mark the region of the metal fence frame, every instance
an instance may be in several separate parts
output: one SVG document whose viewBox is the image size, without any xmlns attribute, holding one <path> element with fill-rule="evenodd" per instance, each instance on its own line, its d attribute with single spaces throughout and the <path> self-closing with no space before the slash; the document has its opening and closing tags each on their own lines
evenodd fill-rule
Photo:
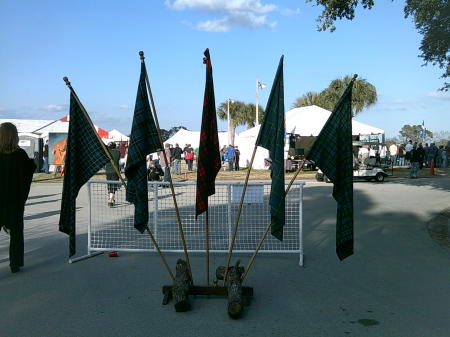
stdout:
<svg viewBox="0 0 450 337">
<path fill-rule="evenodd" d="M 117 181 L 95 180 L 91 180 L 87 182 L 88 205 L 88 223 L 87 227 L 88 239 L 87 255 L 69 260 L 69 264 L 107 251 L 142 252 L 156 252 L 155 248 L 142 249 L 138 248 L 108 247 L 97 247 L 92 244 L 93 220 L 94 197 L 92 189 L 92 185 L 97 184 L 121 184 Z M 303 190 L 304 182 L 294 182 L 292 188 L 287 197 L 292 196 L 292 193 L 298 193 L 298 218 L 298 237 L 294 244 L 295 247 L 287 249 L 261 249 L 260 253 L 299 253 L 299 265 L 303 267 Z M 231 205 L 236 203 L 236 198 L 239 193 L 240 200 L 239 187 L 242 191 L 243 182 L 229 181 L 223 181 L 221 182 L 216 182 L 216 186 L 226 186 L 227 192 L 227 206 L 228 248 L 231 241 L 232 229 L 234 222 Z M 153 199 L 148 201 L 153 204 L 153 216 L 149 218 L 149 224 L 153 222 L 153 234 L 158 241 L 158 229 L 159 191 L 159 187 L 169 184 L 164 182 L 148 182 L 149 192 L 153 192 Z M 254 186 L 270 186 L 271 182 L 264 181 L 258 182 L 251 181 L 248 185 L 249 190 Z M 235 246 L 233 253 L 253 253 L 256 246 L 252 249 L 240 249 Z M 174 187 L 187 186 L 196 185 L 196 182 L 174 182 Z M 166 249 L 162 248 L 162 252 L 177 253 L 183 252 L 183 249 Z M 227 253 L 229 249 L 211 249 L 210 253 Z M 205 249 L 189 249 L 189 253 L 204 253 Z M 237 192 L 233 195 L 231 190 L 237 188 Z M 256 235 L 262 235 L 262 231 Z M 187 225 L 183 223 L 185 229 Z M 247 191 L 246 197 L 249 195 Z M 244 208 L 243 213 L 246 213 Z M 212 218 L 210 212 L 210 219 Z"/>
</svg>

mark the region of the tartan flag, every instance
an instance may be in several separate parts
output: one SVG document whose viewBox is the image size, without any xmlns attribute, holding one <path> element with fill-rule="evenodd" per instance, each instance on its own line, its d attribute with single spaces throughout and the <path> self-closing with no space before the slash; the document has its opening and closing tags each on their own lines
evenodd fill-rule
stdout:
<svg viewBox="0 0 450 337">
<path fill-rule="evenodd" d="M 196 197 L 196 217 L 208 209 L 208 196 L 215 194 L 215 179 L 221 167 L 221 163 L 218 134 L 216 112 L 212 68 L 209 51 L 207 48 L 204 53 L 204 62 L 206 65 L 206 78 L 200 137 L 198 161 Z"/>
<path fill-rule="evenodd" d="M 151 153 L 161 150 L 162 148 L 150 107 L 146 86 L 146 70 L 145 63 L 141 61 L 141 72 L 138 87 L 134 113 L 126 166 L 125 170 L 125 174 L 127 178 L 127 185 L 126 200 L 135 205 L 134 220 L 134 227 L 142 233 L 144 232 L 147 227 L 149 217 L 148 214 L 148 187 L 146 161 L 146 156 Z"/>
<path fill-rule="evenodd" d="M 76 199 L 80 189 L 84 184 L 108 162 L 108 158 L 96 135 L 96 131 L 91 126 L 88 116 L 84 115 L 81 108 L 76 99 L 73 91 L 71 89 L 70 104 L 70 118 L 65 161 L 64 171 L 65 169 L 59 226 L 59 230 L 69 235 L 69 256 L 73 256 L 76 251 L 76 221 L 75 217 L 76 207 Z"/>
<path fill-rule="evenodd" d="M 272 180 L 269 204 L 270 204 L 271 222 L 271 234 L 281 241 L 283 240 L 283 227 L 285 224 L 285 190 L 284 157 L 285 128 L 284 101 L 283 64 L 284 56 L 281 56 L 266 108 L 265 113 L 264 120 L 261 124 L 256 144 L 269 150 L 269 156 L 272 161 L 271 168 L 271 174 Z"/>
<path fill-rule="evenodd" d="M 314 162 L 334 184 L 333 192 L 333 196 L 337 203 L 336 238 L 336 251 L 340 261 L 353 254 L 353 164 L 352 141 L 352 93 L 353 79 L 346 89 L 320 133 L 312 147 L 308 155 L 308 159 Z"/>
</svg>

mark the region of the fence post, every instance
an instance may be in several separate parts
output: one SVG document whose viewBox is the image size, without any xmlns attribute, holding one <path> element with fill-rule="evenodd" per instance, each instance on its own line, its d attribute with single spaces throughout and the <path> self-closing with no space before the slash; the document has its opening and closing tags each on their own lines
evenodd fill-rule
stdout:
<svg viewBox="0 0 450 337">
<path fill-rule="evenodd" d="M 303 189 L 304 183 L 299 184 L 299 256 L 299 266 L 303 266 L 304 265 L 303 258 L 303 217 L 302 219 L 303 211 Z"/>
<path fill-rule="evenodd" d="M 91 201 L 92 203 L 91 194 L 91 183 L 89 180 L 87 183 L 88 203 L 88 223 L 87 227 L 88 235 L 88 241 L 87 254 L 90 255 L 91 251 L 91 232 L 92 212 L 92 208 Z"/>
<path fill-rule="evenodd" d="M 232 191 L 231 192 L 232 184 L 233 183 L 229 183 L 227 186 L 227 209 L 228 229 L 228 243 L 227 248 L 229 249 L 231 244 L 232 236 L 232 199 L 231 195 Z"/>
<path fill-rule="evenodd" d="M 153 188 L 154 196 L 153 194 L 154 200 L 153 199 L 154 209 L 154 237 L 157 242 L 158 234 L 158 228 L 157 224 L 158 218 L 158 201 L 159 197 L 158 192 L 158 184 L 159 183 L 155 182 L 153 184 Z M 156 250 L 155 246 L 154 249 Z"/>
</svg>

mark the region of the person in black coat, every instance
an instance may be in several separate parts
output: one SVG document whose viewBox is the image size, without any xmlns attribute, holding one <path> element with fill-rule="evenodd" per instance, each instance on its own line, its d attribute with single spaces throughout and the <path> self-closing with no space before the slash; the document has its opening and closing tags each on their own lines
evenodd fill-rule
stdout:
<svg viewBox="0 0 450 337">
<path fill-rule="evenodd" d="M 19 141 L 17 129 L 14 124 L 8 123 L 4 123 L 0 125 L 0 184 L 1 188 L 0 199 L 0 229 L 2 229 L 10 235 L 10 247 L 9 251 L 10 259 L 10 268 L 13 273 L 18 272 L 24 264 L 24 221 L 23 221 L 25 202 L 27 200 L 34 171 L 36 168 L 34 161 L 28 157 L 25 151 L 18 146 Z"/>
</svg>

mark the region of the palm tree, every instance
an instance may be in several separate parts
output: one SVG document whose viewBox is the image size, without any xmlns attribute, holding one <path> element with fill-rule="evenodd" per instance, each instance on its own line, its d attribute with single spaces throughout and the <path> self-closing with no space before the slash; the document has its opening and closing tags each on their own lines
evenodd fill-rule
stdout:
<svg viewBox="0 0 450 337">
<path fill-rule="evenodd" d="M 234 146 L 234 140 L 235 130 L 237 126 L 242 125 L 247 125 L 247 129 L 248 128 L 255 126 L 256 110 L 255 104 L 247 104 L 241 101 L 234 101 L 229 104 L 230 119 L 230 123 L 231 141 Z M 217 114 L 220 120 L 227 120 L 227 101 L 220 104 L 217 110 Z M 260 121 L 264 118 L 264 109 L 259 105 L 259 117 Z"/>
<path fill-rule="evenodd" d="M 331 111 L 337 103 L 353 77 L 348 75 L 343 78 L 333 80 L 328 87 L 318 94 L 313 92 L 309 92 L 296 100 L 293 106 L 295 107 L 299 107 L 311 105 L 316 105 Z M 355 116 L 362 111 L 377 102 L 377 95 L 376 88 L 365 79 L 361 78 L 357 78 L 354 82 L 352 96 L 352 104 L 353 116 Z"/>
<path fill-rule="evenodd" d="M 322 93 L 312 92 L 308 92 L 302 96 L 297 98 L 292 107 L 295 108 L 307 106 L 316 105 L 321 107 L 325 107 L 323 106 L 326 105 L 324 98 L 321 94 Z"/>
</svg>

